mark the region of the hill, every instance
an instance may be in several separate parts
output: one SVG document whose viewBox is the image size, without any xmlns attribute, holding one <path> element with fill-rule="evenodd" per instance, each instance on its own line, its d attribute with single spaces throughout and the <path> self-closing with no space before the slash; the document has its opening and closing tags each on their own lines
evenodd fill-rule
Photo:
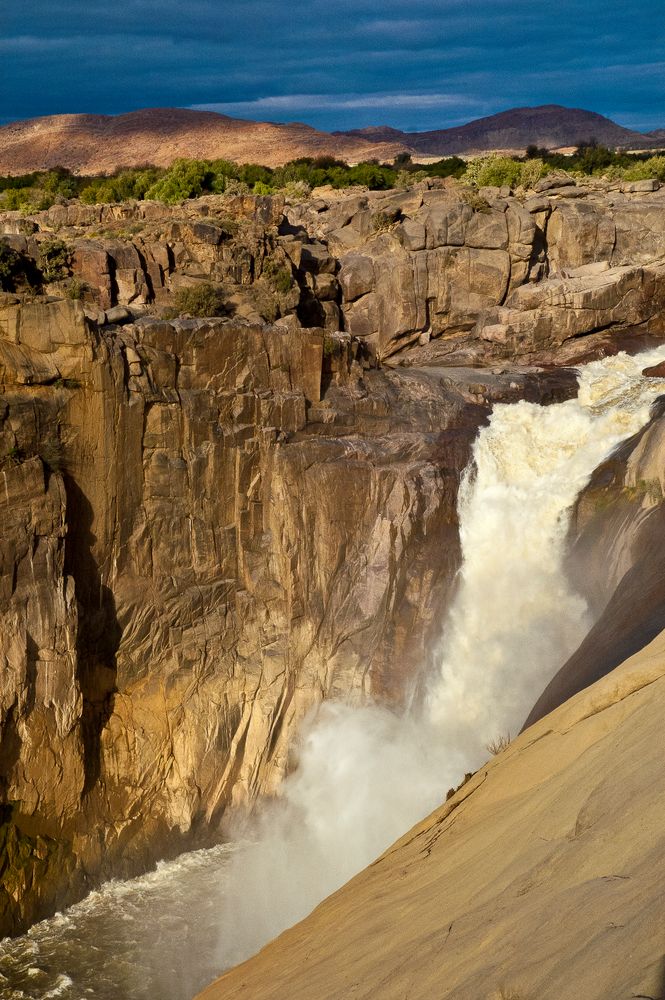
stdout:
<svg viewBox="0 0 665 1000">
<path fill-rule="evenodd" d="M 475 120 L 460 127 L 432 131 L 408 133 L 382 126 L 337 133 L 340 137 L 353 137 L 374 142 L 402 143 L 422 154 L 445 156 L 455 154 L 467 154 L 495 150 L 523 151 L 531 144 L 552 149 L 575 146 L 593 140 L 612 148 L 649 148 L 663 143 L 663 130 L 647 135 L 630 130 L 597 113 L 581 109 L 570 109 L 556 104 L 513 109 Z"/>
<path fill-rule="evenodd" d="M 0 174 L 15 174 L 62 165 L 76 172 L 92 174 L 148 163 L 166 167 L 177 157 L 212 159 L 223 158 L 239 162 L 255 162 L 274 167 L 302 156 L 334 155 L 351 163 L 374 158 L 390 160 L 406 149 L 402 143 L 354 136 L 334 136 L 300 123 L 280 124 L 242 120 L 211 112 L 166 108 L 141 110 L 117 116 L 78 114 L 49 116 L 12 123 L 0 128 Z"/>
</svg>

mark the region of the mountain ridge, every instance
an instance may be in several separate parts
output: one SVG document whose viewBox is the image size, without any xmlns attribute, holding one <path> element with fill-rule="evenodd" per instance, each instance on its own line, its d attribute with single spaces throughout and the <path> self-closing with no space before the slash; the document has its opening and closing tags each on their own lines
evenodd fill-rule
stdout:
<svg viewBox="0 0 665 1000">
<path fill-rule="evenodd" d="M 592 140 L 611 147 L 636 148 L 648 148 L 652 139 L 663 141 L 665 130 L 643 133 L 628 129 L 595 112 L 558 105 L 542 105 L 533 107 L 513 108 L 451 128 L 416 132 L 403 132 L 388 126 L 377 126 L 333 133 L 340 136 L 371 137 L 375 141 L 385 141 L 388 135 L 392 141 L 402 142 L 420 153 L 446 155 L 514 149 L 522 151 L 532 144 L 550 149 L 579 145 Z"/>
<path fill-rule="evenodd" d="M 0 127 L 0 173 L 16 174 L 62 166 L 79 173 L 108 173 L 120 168 L 144 165 L 168 166 L 176 157 L 214 159 L 223 158 L 241 162 L 257 162 L 274 168 L 299 157 L 335 156 L 352 163 L 371 159 L 390 161 L 400 154 L 427 156 L 474 155 L 497 150 L 521 153 L 531 144 L 552 149 L 576 146 L 592 140 L 615 148 L 650 149 L 665 144 L 665 129 L 644 133 L 632 131 L 595 112 L 552 105 L 534 107 L 514 108 L 457 127 L 420 132 L 404 132 L 386 124 L 329 133 L 300 122 L 281 123 L 240 119 L 214 112 L 179 108 L 147 108 L 119 115 L 71 114 L 44 116 L 10 123 Z"/>
<path fill-rule="evenodd" d="M 375 158 L 391 159 L 407 149 L 400 143 L 373 142 L 354 137 L 336 137 L 301 123 L 282 124 L 238 119 L 212 112 L 175 108 L 148 108 L 117 116 L 81 114 L 47 116 L 11 123 L 0 128 L 0 173 L 14 174 L 62 166 L 83 173 L 100 173 L 149 163 L 158 166 L 168 166 L 177 157 L 213 159 L 224 158 L 242 162 L 257 162 L 274 167 L 304 155 L 318 156 L 327 155 L 341 156 L 350 161 Z"/>
</svg>

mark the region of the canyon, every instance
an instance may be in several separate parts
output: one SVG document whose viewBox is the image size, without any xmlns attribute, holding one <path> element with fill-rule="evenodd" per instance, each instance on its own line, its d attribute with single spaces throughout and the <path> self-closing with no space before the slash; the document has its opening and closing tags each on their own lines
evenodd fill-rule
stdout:
<svg viewBox="0 0 665 1000">
<path fill-rule="evenodd" d="M 578 393 L 574 365 L 665 340 L 665 194 L 655 181 L 613 184 L 552 176 L 520 195 L 503 188 L 469 191 L 437 180 L 385 193 L 319 189 L 303 202 L 276 196 L 210 196 L 169 207 L 149 201 L 94 207 L 71 201 L 31 215 L 8 211 L 0 216 L 0 239 L 26 274 L 42 270 L 38 294 L 17 283 L 0 300 L 0 460 L 3 537 L 0 551 L 2 843 L 0 929 L 14 934 L 111 876 L 130 876 L 164 857 L 220 839 L 225 816 L 275 793 L 293 766 L 294 737 L 309 711 L 324 701 L 375 702 L 398 711 L 417 698 L 451 600 L 460 563 L 458 490 L 476 438 L 496 403 L 557 403 Z M 653 683 L 631 681 L 636 666 L 603 676 L 655 637 L 664 623 L 658 533 L 663 511 L 662 409 L 656 408 L 649 423 L 598 468 L 576 501 L 569 539 L 570 571 L 593 609 L 596 627 L 551 682 L 529 719 L 537 725 L 467 784 L 414 835 L 359 878 L 360 894 L 393 862 L 411 872 L 411 854 L 482 800 L 504 802 L 514 769 L 544 768 L 557 734 L 572 732 L 571 768 L 598 736 L 599 711 L 577 741 L 590 700 L 610 690 L 622 720 Z M 169 318 L 177 293 L 213 283 L 225 290 L 225 316 Z M 311 918 L 326 932 L 340 908 L 369 905 L 341 892 Z M 262 980 L 266 951 L 248 994 L 242 966 L 225 987 L 253 997 L 276 995 Z M 285 969 L 301 961 L 299 929 L 285 942 Z M 545 783 L 542 804 L 525 791 L 524 807 L 553 813 Z M 44 263 L 57 246 L 57 271 L 44 278 Z M 652 723 L 657 703 L 639 709 Z M 619 734 L 607 758 L 616 763 Z"/>
</svg>

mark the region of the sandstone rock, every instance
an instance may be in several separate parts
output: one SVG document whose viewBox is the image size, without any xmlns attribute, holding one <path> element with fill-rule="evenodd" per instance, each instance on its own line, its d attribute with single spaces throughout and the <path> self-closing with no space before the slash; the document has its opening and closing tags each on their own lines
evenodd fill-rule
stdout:
<svg viewBox="0 0 665 1000">
<path fill-rule="evenodd" d="M 531 197 L 525 201 L 524 206 L 529 213 L 536 214 L 543 212 L 550 212 L 551 204 L 547 197 Z"/>
<path fill-rule="evenodd" d="M 104 318 L 105 323 L 112 324 L 122 324 L 132 322 L 133 316 L 131 312 L 126 306 L 118 305 L 105 311 Z"/>
<path fill-rule="evenodd" d="M 538 181 L 534 186 L 534 190 L 538 193 L 546 192 L 554 189 L 575 186 L 576 182 L 575 179 L 563 173 L 559 174 L 550 174 Z"/>
<path fill-rule="evenodd" d="M 349 254 L 341 259 L 341 267 L 338 278 L 346 302 L 352 302 L 371 291 L 374 284 L 374 264 L 370 257 L 357 254 Z"/>
<path fill-rule="evenodd" d="M 534 996 L 546 1000 L 602 1000 L 616 996 L 659 996 L 663 981 L 661 919 L 665 877 L 662 817 L 665 788 L 660 747 L 665 703 L 665 641 L 662 633 L 648 648 L 520 736 L 458 789 L 456 794 L 306 918 L 200 994 L 201 1000 L 251 998 L 255 1000 L 339 1000 L 352 994 L 386 1000 L 429 1000 L 436 995 L 475 1000 L 481 997 Z"/>
<path fill-rule="evenodd" d="M 646 180 L 635 181 L 621 184 L 620 190 L 624 193 L 647 193 L 660 190 L 660 182 L 656 179 L 644 179 Z"/>
<path fill-rule="evenodd" d="M 665 378 L 665 361 L 664 361 L 652 366 L 645 368 L 642 372 L 643 376 L 658 378 Z"/>
</svg>

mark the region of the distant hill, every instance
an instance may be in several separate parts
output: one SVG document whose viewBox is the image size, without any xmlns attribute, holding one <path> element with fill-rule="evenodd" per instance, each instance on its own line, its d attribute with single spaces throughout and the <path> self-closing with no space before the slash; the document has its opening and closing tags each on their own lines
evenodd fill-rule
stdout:
<svg viewBox="0 0 665 1000">
<path fill-rule="evenodd" d="M 550 149 L 576 146 L 592 139 L 611 148 L 650 148 L 665 141 L 665 130 L 644 134 L 627 129 L 599 114 L 581 109 L 572 109 L 557 105 L 538 106 L 513 109 L 473 121 L 460 127 L 423 132 L 407 133 L 385 126 L 381 126 L 335 133 L 341 137 L 363 138 L 373 142 L 401 142 L 422 154 L 446 156 L 456 154 L 469 154 L 495 150 L 509 150 L 522 151 L 531 144 Z"/>
<path fill-rule="evenodd" d="M 531 143 L 551 149 L 576 146 L 591 139 L 608 146 L 636 149 L 665 146 L 665 129 L 645 134 L 631 131 L 594 112 L 548 105 L 539 107 L 513 109 L 454 128 L 423 132 L 407 133 L 388 126 L 374 126 L 362 129 L 327 133 L 301 123 L 280 124 L 239 119 L 212 112 L 173 108 L 146 109 L 116 116 L 83 114 L 56 115 L 16 122 L 0 127 L 0 174 L 15 174 L 62 165 L 80 173 L 102 173 L 148 163 L 166 167 L 177 157 L 200 158 L 225 158 L 238 162 L 255 162 L 274 167 L 302 156 L 332 155 L 351 163 L 372 159 L 389 162 L 400 153 L 443 156 L 501 150 L 523 151 Z"/>
<path fill-rule="evenodd" d="M 302 156 L 334 155 L 350 162 L 371 159 L 390 160 L 407 148 L 400 142 L 386 142 L 360 136 L 333 136 L 301 123 L 279 124 L 241 120 L 212 112 L 165 108 L 142 110 L 117 116 L 74 114 L 43 117 L 12 123 L 0 128 L 0 174 L 15 174 L 62 165 L 80 173 L 110 172 L 117 168 L 149 163 L 166 167 L 177 157 L 200 158 L 225 158 L 238 162 L 255 162 L 274 167 Z"/>
</svg>

